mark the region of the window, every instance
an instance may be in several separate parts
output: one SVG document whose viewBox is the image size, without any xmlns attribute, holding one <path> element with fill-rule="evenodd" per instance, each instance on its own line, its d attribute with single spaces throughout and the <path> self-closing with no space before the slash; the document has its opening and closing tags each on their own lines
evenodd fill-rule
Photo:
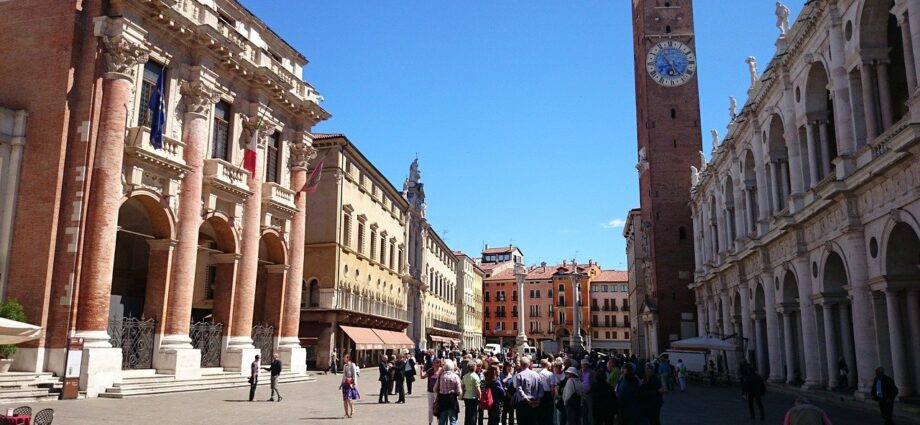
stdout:
<svg viewBox="0 0 920 425">
<path fill-rule="evenodd" d="M 380 255 L 379 260 L 381 264 L 381 265 L 385 264 L 386 256 L 385 254 L 386 250 L 386 239 L 385 235 L 381 235 L 380 242 Z"/>
<path fill-rule="evenodd" d="M 629 333 L 627 330 L 625 333 L 624 331 L 624 336 L 623 338 L 628 340 L 629 338 Z"/>
<path fill-rule="evenodd" d="M 359 253 L 363 253 L 364 249 L 364 223 L 362 222 L 358 224 L 357 239 L 357 245 L 358 251 Z"/>
<path fill-rule="evenodd" d="M 370 240 L 369 238 L 370 246 L 370 258 L 374 260 L 376 253 L 376 231 L 372 230 L 370 234 Z"/>
<path fill-rule="evenodd" d="M 342 238 L 343 244 L 347 247 L 351 247 L 351 237 L 350 239 L 351 231 L 351 215 L 345 214 L 343 218 L 343 228 L 342 233 L 343 231 Z"/>
<path fill-rule="evenodd" d="M 512 297 L 513 301 L 517 301 L 518 299 L 518 293 L 515 289 L 512 294 Z"/>
<path fill-rule="evenodd" d="M 485 302 L 489 302 L 490 300 L 490 296 L 488 291 L 484 291 L 484 300 Z"/>
<path fill-rule="evenodd" d="M 488 332 L 489 331 L 491 330 L 490 326 L 490 322 L 485 322 L 484 330 Z M 485 316 L 488 317 L 488 315 Z"/>
<path fill-rule="evenodd" d="M 214 298 L 216 283 L 216 276 L 217 270 L 216 266 L 212 265 L 207 265 L 206 271 L 205 300 L 213 300 Z"/>
<path fill-rule="evenodd" d="M 617 331 L 613 331 L 612 333 L 612 337 L 613 339 L 617 339 Z"/>
<path fill-rule="evenodd" d="M 400 262 L 399 265 L 399 271 L 402 272 L 403 270 L 403 264 L 402 260 L 403 256 L 403 251 L 402 247 L 400 247 L 398 253 L 398 257 Z"/>
<path fill-rule="evenodd" d="M 395 254 L 394 256 L 395 248 L 395 242 L 391 241 L 390 243 L 389 254 L 389 267 L 391 270 L 395 270 L 394 266 L 395 264 Z"/>
<path fill-rule="evenodd" d="M 214 108 L 214 118 L 212 136 L 212 158 L 222 159 L 229 162 L 230 130 L 230 119 L 231 115 L 230 108 L 230 104 L 224 101 L 219 101 Z"/>
<path fill-rule="evenodd" d="M 156 85 L 157 80 L 164 71 L 164 66 L 149 60 L 144 66 L 143 75 L 141 85 L 141 96 L 139 106 L 138 121 L 137 126 L 143 126 L 150 127 L 152 120 L 152 115 L 149 106 L 149 102 Z"/>
<path fill-rule="evenodd" d="M 268 136 L 266 158 L 266 181 L 276 183 L 280 183 L 280 172 L 281 152 L 280 133 L 277 131 Z"/>
<path fill-rule="evenodd" d="M 319 303 L 319 293 L 318 282 L 316 279 L 312 279 L 309 284 L 309 290 L 308 299 L 309 307 L 314 308 L 318 307 Z"/>
<path fill-rule="evenodd" d="M 514 321 L 513 324 L 513 329 L 514 331 L 518 330 L 518 325 L 517 321 Z"/>
<path fill-rule="evenodd" d="M 611 337 L 611 335 L 609 331 L 606 331 L 605 333 L 605 337 L 606 339 L 610 339 Z"/>
<path fill-rule="evenodd" d="M 593 333 L 593 338 L 597 339 L 598 337 L 598 333 L 599 332 L 595 331 Z"/>
<path fill-rule="evenodd" d="M 548 289 L 548 298 L 552 298 L 553 296 L 553 291 L 552 289 Z"/>
</svg>

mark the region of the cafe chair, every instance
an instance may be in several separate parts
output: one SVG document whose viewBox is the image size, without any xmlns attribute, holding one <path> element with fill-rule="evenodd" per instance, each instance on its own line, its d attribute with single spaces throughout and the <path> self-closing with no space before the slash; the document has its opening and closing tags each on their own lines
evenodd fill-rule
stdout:
<svg viewBox="0 0 920 425">
<path fill-rule="evenodd" d="M 31 416 L 32 412 L 32 408 L 28 406 L 20 406 L 22 407 L 18 407 L 13 410 L 13 416 L 18 416 L 22 415 L 27 416 Z"/>
<path fill-rule="evenodd" d="M 54 416 L 54 410 L 49 408 L 41 410 L 36 414 L 32 418 L 32 425 L 49 425 L 52 423 Z"/>
</svg>

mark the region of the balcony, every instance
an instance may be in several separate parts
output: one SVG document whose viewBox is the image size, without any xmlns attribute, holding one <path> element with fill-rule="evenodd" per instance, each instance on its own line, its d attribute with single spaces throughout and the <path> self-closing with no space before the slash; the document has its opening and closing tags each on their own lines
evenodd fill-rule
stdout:
<svg viewBox="0 0 920 425">
<path fill-rule="evenodd" d="M 183 156 L 184 146 L 182 142 L 163 136 L 163 149 L 154 149 L 150 142 L 149 128 L 144 127 L 129 128 L 125 141 L 124 170 L 125 183 L 131 187 L 148 189 L 167 197 L 178 194 L 178 185 L 179 181 L 189 169 L 185 166 Z"/>
<path fill-rule="evenodd" d="M 391 305 L 363 296 L 339 290 L 334 292 L 333 291 L 321 292 L 317 300 L 307 300 L 302 307 L 302 311 L 327 310 L 345 310 L 395 320 L 406 322 L 408 321 L 408 314 L 407 310 L 397 306 Z"/>
<path fill-rule="evenodd" d="M 221 159 L 212 158 L 204 160 L 204 182 L 211 187 L 210 199 L 207 204 L 207 209 L 216 209 L 216 201 L 218 197 L 226 199 L 234 203 L 241 203 L 253 194 L 248 187 L 247 181 L 250 173 L 246 170 Z"/>
<path fill-rule="evenodd" d="M 462 332 L 462 327 L 456 324 L 455 324 L 440 320 L 434 319 L 432 321 L 432 327 L 444 330 L 452 331 L 457 332 Z"/>
<path fill-rule="evenodd" d="M 262 226 L 273 228 L 283 233 L 287 232 L 289 222 L 297 211 L 294 201 L 295 192 L 274 182 L 264 182 L 262 185 L 262 203 L 265 207 L 264 209 L 268 213 L 263 215 L 263 219 Z"/>
<path fill-rule="evenodd" d="M 594 312 L 600 311 L 600 307 L 597 305 L 592 305 L 591 307 L 591 311 Z M 606 308 L 605 306 L 605 310 L 606 312 Z"/>
</svg>

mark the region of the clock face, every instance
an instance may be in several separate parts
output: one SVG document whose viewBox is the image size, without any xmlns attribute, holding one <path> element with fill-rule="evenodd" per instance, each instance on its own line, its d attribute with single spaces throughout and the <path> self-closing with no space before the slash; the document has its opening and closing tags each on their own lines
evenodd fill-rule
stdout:
<svg viewBox="0 0 920 425">
<path fill-rule="evenodd" d="M 696 57 L 692 50 L 684 43 L 672 40 L 668 40 L 656 44 L 648 51 L 646 62 L 647 71 L 653 80 L 660 85 L 668 87 L 674 87 L 682 85 L 689 81 L 694 76 L 696 69 Z"/>
</svg>

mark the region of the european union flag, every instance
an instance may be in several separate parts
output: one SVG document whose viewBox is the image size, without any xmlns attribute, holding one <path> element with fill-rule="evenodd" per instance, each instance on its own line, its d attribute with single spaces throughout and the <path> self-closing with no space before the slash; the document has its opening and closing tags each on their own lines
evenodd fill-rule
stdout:
<svg viewBox="0 0 920 425">
<path fill-rule="evenodd" d="M 163 143 L 163 132 L 165 123 L 166 110 L 164 96 L 165 98 L 164 77 L 165 72 L 161 72 L 158 78 L 155 86 L 150 98 L 149 107 L 152 114 L 150 138 L 151 145 L 156 149 L 162 149 Z"/>
</svg>

